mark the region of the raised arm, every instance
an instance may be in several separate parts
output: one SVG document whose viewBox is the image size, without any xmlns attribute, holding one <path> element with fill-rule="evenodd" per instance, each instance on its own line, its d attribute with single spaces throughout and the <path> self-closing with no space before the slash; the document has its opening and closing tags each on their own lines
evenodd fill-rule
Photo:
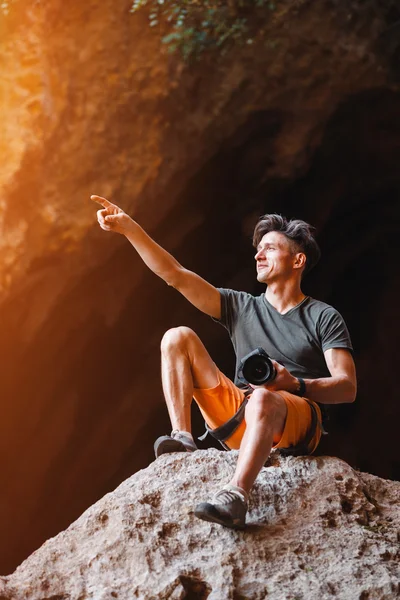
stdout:
<svg viewBox="0 0 400 600">
<path fill-rule="evenodd" d="M 169 285 L 175 288 L 187 298 L 196 308 L 213 317 L 220 318 L 221 311 L 220 304 L 220 293 L 215 287 L 195 273 L 186 269 L 170 254 L 152 239 L 143 229 L 140 225 L 116 205 L 99 196 L 94 195 L 90 197 L 104 208 L 97 211 L 97 218 L 101 228 L 106 231 L 113 231 L 124 235 L 136 250 L 146 265 Z"/>
</svg>

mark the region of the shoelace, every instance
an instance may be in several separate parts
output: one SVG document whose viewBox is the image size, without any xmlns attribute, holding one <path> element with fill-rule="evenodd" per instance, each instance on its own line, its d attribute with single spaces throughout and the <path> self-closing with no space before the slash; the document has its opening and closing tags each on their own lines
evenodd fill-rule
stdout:
<svg viewBox="0 0 400 600">
<path fill-rule="evenodd" d="M 180 441 L 185 441 L 190 443 L 191 441 L 191 439 L 187 436 L 186 435 L 174 430 L 173 432 L 172 430 L 171 436 L 172 438 L 177 440 Z"/>
<path fill-rule="evenodd" d="M 176 440 L 184 444 L 184 445 L 188 450 L 192 450 L 197 449 L 196 445 L 193 440 L 188 436 L 182 433 L 177 430 L 173 430 L 171 433 L 171 437 Z"/>
<path fill-rule="evenodd" d="M 246 502 L 242 495 L 232 490 L 227 489 L 223 489 L 216 493 L 216 494 L 213 499 L 213 501 L 219 504 L 228 504 L 238 499 L 239 499 L 245 504 L 247 503 Z"/>
</svg>

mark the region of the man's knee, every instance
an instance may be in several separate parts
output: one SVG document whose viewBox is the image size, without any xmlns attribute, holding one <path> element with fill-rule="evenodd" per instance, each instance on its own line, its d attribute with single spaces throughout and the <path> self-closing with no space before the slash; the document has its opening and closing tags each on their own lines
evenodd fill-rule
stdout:
<svg viewBox="0 0 400 600">
<path fill-rule="evenodd" d="M 165 354 L 178 349 L 184 350 L 196 334 L 193 330 L 188 327 L 184 326 L 180 326 L 178 327 L 172 328 L 166 331 L 162 339 L 161 344 L 161 352 Z"/>
<path fill-rule="evenodd" d="M 246 409 L 247 417 L 253 416 L 256 420 L 266 418 L 271 419 L 275 417 L 278 418 L 286 414 L 286 405 L 284 400 L 282 397 L 275 393 L 263 388 L 255 389 L 250 398 Z"/>
</svg>

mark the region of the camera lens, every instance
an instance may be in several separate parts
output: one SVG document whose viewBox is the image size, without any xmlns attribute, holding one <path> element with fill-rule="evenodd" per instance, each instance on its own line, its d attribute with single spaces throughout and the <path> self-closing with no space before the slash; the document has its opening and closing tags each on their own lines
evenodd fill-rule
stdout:
<svg viewBox="0 0 400 600">
<path fill-rule="evenodd" d="M 243 375 L 246 380 L 250 383 L 256 385 L 260 385 L 265 383 L 274 376 L 273 370 L 273 366 L 271 362 L 268 357 L 259 355 L 253 355 L 246 360 L 243 366 Z"/>
</svg>

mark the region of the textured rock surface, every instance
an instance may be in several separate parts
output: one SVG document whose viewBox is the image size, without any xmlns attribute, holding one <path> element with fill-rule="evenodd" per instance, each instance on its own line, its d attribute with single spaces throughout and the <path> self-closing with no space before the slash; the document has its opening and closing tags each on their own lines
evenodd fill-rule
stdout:
<svg viewBox="0 0 400 600">
<path fill-rule="evenodd" d="M 231 346 L 221 330 L 145 270 L 126 242 L 99 231 L 87 197 L 93 192 L 111 196 L 135 216 L 151 234 L 189 268 L 194 268 L 215 284 L 256 292 L 249 233 L 257 215 L 273 210 L 312 221 L 318 227 L 326 261 L 305 292 L 334 303 L 345 314 L 355 338 L 360 377 L 360 402 L 343 412 L 341 436 L 331 435 L 333 449 L 366 470 L 393 477 L 400 464 L 396 442 L 400 405 L 388 369 L 398 338 L 398 229 L 400 141 L 397 22 L 400 18 L 397 0 L 348 1 L 281 0 L 250 45 L 233 47 L 224 57 L 212 55 L 197 65 L 184 65 L 177 56 L 169 56 L 160 41 L 163 31 L 149 27 L 146 13 L 129 16 L 130 0 L 81 0 L 41 2 L 17 0 L 0 24 L 0 97 L 2 116 L 0 130 L 0 373 L 1 388 L 0 457 L 3 491 L 0 501 L 0 572 L 7 574 L 46 539 L 61 530 L 103 494 L 150 461 L 154 436 L 165 431 L 166 421 L 159 376 L 159 343 L 166 328 L 182 324 L 195 328 L 222 369 L 231 365 Z M 369 440 L 383 434 L 386 446 L 373 447 Z M 380 273 L 379 288 L 371 289 L 371 273 Z"/>
<path fill-rule="evenodd" d="M 322 600 L 327 598 L 380 600 L 397 598 L 400 591 L 399 543 L 400 539 L 400 484 L 355 471 L 342 461 L 332 457 L 282 458 L 273 453 L 268 467 L 262 470 L 252 493 L 247 528 L 244 532 L 236 532 L 198 520 L 192 513 L 194 505 L 220 487 L 232 474 L 237 453 L 209 450 L 188 455 L 165 455 L 145 469 L 137 473 L 95 504 L 64 532 L 47 542 L 18 568 L 13 575 L 0 579 L 3 585 L 2 600 L 79 600 L 120 598 L 165 599 L 254 600 L 268 598 L 272 600 Z"/>
</svg>

